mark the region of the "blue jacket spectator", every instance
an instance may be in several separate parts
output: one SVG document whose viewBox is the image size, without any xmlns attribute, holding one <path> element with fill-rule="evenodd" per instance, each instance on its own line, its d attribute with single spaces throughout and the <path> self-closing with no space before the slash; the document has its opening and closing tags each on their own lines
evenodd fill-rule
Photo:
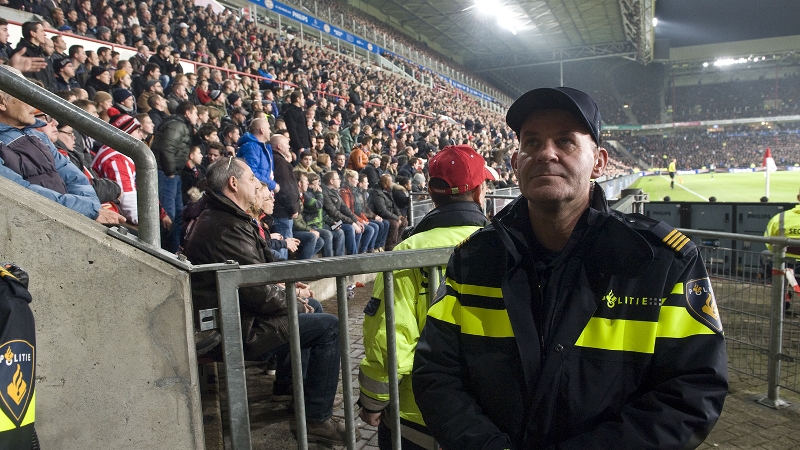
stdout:
<svg viewBox="0 0 800 450">
<path fill-rule="evenodd" d="M 101 205 L 98 198 L 87 177 L 67 158 L 60 154 L 44 134 L 33 129 L 46 125 L 37 119 L 33 125 L 20 129 L 0 122 L 0 141 L 4 144 L 0 150 L 0 175 L 65 206 L 91 219 L 97 219 Z"/>
<path fill-rule="evenodd" d="M 255 175 L 260 181 L 268 186 L 270 190 L 274 190 L 276 186 L 274 178 L 274 159 L 272 147 L 267 143 L 270 138 L 270 131 L 268 122 L 263 119 L 255 119 L 249 127 L 249 132 L 245 133 L 239 140 L 237 144 L 239 148 L 237 155 L 240 158 L 244 159 Z"/>
</svg>

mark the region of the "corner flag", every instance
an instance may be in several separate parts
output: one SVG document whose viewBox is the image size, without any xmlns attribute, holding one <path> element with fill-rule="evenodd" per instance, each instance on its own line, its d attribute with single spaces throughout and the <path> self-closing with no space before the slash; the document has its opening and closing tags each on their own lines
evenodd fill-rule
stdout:
<svg viewBox="0 0 800 450">
<path fill-rule="evenodd" d="M 771 154 L 771 150 L 768 146 L 765 151 L 763 163 L 762 167 L 766 168 L 768 172 L 773 172 L 777 171 L 777 167 L 773 158 Z"/>
</svg>

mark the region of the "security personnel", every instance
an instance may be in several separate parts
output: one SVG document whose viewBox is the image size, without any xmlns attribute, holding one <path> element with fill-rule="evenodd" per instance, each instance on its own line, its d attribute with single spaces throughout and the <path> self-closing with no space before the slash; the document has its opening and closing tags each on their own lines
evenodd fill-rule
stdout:
<svg viewBox="0 0 800 450">
<path fill-rule="evenodd" d="M 39 449 L 34 427 L 35 413 L 35 327 L 33 314 L 29 306 L 32 298 L 27 289 L 28 276 L 23 270 L 12 264 L 1 264 L 0 272 L 0 401 L 0 450 Z"/>
<path fill-rule="evenodd" d="M 497 180 L 497 172 L 485 166 L 483 158 L 470 146 L 448 146 L 431 159 L 429 166 L 430 181 L 429 192 L 436 208 L 429 212 L 412 231 L 410 236 L 396 246 L 395 250 L 418 249 L 454 246 L 489 223 L 481 209 L 486 193 L 486 179 Z M 410 376 L 416 342 L 425 323 L 428 307 L 428 269 L 407 269 L 394 272 L 394 300 L 396 321 L 398 373 L 401 378 L 399 386 L 402 449 L 435 449 L 435 443 L 427 430 L 414 400 Z M 378 427 L 379 447 L 383 450 L 392 449 L 391 429 L 383 421 L 389 401 L 388 367 L 383 276 L 379 273 L 375 281 L 373 295 L 366 307 L 363 328 L 364 358 L 361 362 L 359 371 L 361 417 L 364 422 Z"/>
<path fill-rule="evenodd" d="M 676 171 L 676 160 L 674 157 L 670 162 L 668 166 L 668 171 L 670 179 L 670 188 L 674 190 L 674 182 Z"/>
<path fill-rule="evenodd" d="M 515 162 L 522 194 L 493 219 L 491 224 L 457 246 L 447 268 L 446 279 L 428 313 L 428 319 L 418 342 L 412 378 L 414 395 L 427 426 L 443 449 L 596 449 L 612 447 L 638 449 L 693 448 L 702 443 L 720 415 L 728 385 L 725 342 L 711 284 L 698 251 L 688 238 L 665 223 L 610 210 L 602 189 L 590 180 L 602 175 L 609 155 L 600 145 L 600 113 L 590 96 L 569 87 L 531 90 L 516 101 L 507 112 L 507 122 L 520 138 L 520 150 Z"/>
<path fill-rule="evenodd" d="M 785 237 L 791 239 L 800 240 L 800 204 L 789 211 L 783 211 L 771 218 L 767 225 L 764 235 L 766 237 Z M 786 252 L 786 267 L 796 269 L 800 266 L 800 247 L 787 247 Z M 792 290 L 788 290 L 785 299 L 785 310 L 789 310 L 791 306 Z M 772 245 L 767 245 L 768 250 L 772 252 Z M 800 202 L 800 192 L 797 197 Z"/>
</svg>

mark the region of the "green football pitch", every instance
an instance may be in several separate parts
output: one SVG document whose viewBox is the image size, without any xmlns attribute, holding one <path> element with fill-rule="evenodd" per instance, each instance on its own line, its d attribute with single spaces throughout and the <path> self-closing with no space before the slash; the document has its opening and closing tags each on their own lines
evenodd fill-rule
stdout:
<svg viewBox="0 0 800 450">
<path fill-rule="evenodd" d="M 765 195 L 766 178 L 764 172 L 750 172 L 746 173 L 716 173 L 712 179 L 709 173 L 684 175 L 675 175 L 675 189 L 670 189 L 670 180 L 668 174 L 645 176 L 636 181 L 630 188 L 639 188 L 648 193 L 650 202 L 664 200 L 664 196 L 669 196 L 671 201 L 706 201 L 713 196 L 719 202 L 759 202 L 761 197 Z M 769 202 L 797 202 L 797 196 L 800 189 L 800 171 L 781 171 L 770 174 Z"/>
</svg>

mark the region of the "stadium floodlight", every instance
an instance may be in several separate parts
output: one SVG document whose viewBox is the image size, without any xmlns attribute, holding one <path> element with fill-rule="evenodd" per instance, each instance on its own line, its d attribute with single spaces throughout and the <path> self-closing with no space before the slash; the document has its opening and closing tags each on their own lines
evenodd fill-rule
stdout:
<svg viewBox="0 0 800 450">
<path fill-rule="evenodd" d="M 658 23 L 658 18 L 654 17 L 652 19 L 652 25 L 653 27 L 657 27 Z"/>
<path fill-rule="evenodd" d="M 475 8 L 478 12 L 487 17 L 492 17 L 496 19 L 499 26 L 510 31 L 512 34 L 516 35 L 520 29 L 524 28 L 527 18 L 525 15 L 517 12 L 506 2 L 499 0 L 475 0 Z"/>
</svg>

